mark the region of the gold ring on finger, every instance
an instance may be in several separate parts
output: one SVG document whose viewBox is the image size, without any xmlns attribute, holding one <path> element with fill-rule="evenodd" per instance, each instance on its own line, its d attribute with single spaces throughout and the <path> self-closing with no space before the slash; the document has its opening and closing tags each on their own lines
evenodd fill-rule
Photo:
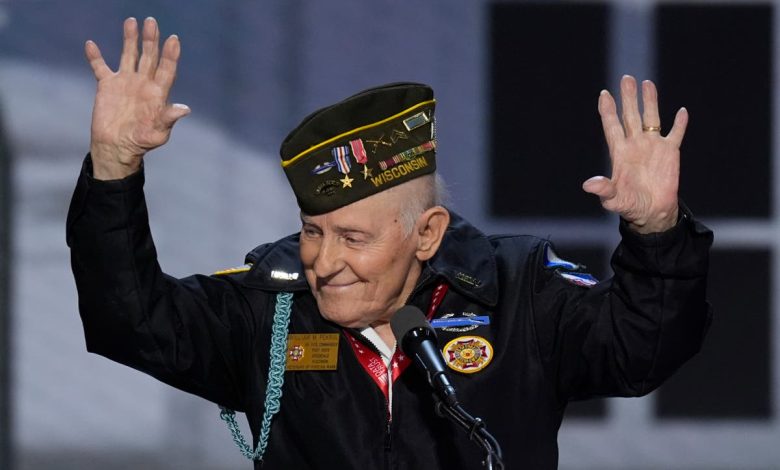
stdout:
<svg viewBox="0 0 780 470">
<path fill-rule="evenodd" d="M 661 127 L 659 126 L 643 126 L 643 128 L 642 128 L 644 132 L 661 132 Z"/>
</svg>

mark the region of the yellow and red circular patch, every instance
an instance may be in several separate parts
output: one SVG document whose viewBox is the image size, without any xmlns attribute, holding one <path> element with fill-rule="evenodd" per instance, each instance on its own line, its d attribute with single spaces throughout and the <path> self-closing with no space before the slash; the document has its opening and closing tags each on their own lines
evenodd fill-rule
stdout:
<svg viewBox="0 0 780 470">
<path fill-rule="evenodd" d="M 477 372 L 483 369 L 492 361 L 493 355 L 493 350 L 492 346 L 485 338 L 478 336 L 460 336 L 447 343 L 443 349 L 443 355 L 445 360 L 450 368 L 459 372 L 468 374 Z"/>
</svg>

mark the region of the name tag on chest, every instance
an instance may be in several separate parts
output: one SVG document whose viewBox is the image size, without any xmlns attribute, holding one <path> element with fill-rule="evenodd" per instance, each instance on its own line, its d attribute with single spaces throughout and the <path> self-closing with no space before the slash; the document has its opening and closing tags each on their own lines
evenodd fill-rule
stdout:
<svg viewBox="0 0 780 470">
<path fill-rule="evenodd" d="M 338 359 L 339 333 L 319 334 L 314 333 L 310 334 L 288 334 L 287 346 L 286 369 L 289 371 L 313 371 L 336 370 Z"/>
</svg>

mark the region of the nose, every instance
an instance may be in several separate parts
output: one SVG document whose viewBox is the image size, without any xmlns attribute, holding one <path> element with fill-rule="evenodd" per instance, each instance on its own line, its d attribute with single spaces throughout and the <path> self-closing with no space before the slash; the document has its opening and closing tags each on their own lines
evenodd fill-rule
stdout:
<svg viewBox="0 0 780 470">
<path fill-rule="evenodd" d="M 338 240 L 331 237 L 326 237 L 322 241 L 313 264 L 313 268 L 315 275 L 319 278 L 326 278 L 331 277 L 341 271 L 344 267 L 345 263 L 343 257 L 342 247 Z"/>
</svg>

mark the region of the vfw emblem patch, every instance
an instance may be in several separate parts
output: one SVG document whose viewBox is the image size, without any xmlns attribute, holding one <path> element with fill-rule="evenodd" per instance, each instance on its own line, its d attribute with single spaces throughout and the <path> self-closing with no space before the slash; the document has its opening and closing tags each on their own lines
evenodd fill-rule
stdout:
<svg viewBox="0 0 780 470">
<path fill-rule="evenodd" d="M 478 336 L 461 336 L 452 340 L 446 344 L 442 351 L 445 361 L 450 368 L 459 372 L 469 374 L 477 372 L 483 369 L 492 361 L 493 355 L 493 350 L 492 346 L 485 338 Z"/>
</svg>

